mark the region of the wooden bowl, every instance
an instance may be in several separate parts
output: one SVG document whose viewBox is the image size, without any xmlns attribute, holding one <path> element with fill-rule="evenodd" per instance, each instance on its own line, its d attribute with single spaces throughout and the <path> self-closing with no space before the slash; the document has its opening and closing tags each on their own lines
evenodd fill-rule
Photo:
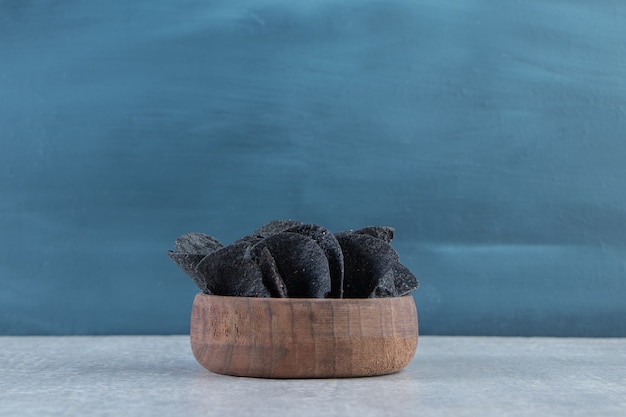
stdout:
<svg viewBox="0 0 626 417">
<path fill-rule="evenodd" d="M 372 299 L 311 299 L 231 297 L 200 294 L 195 297 L 192 309 L 190 334 L 192 351 L 198 362 L 211 372 L 228 375 L 273 378 L 323 378 L 372 376 L 397 372 L 409 364 L 415 353 L 418 340 L 417 312 L 412 296 Z"/>
</svg>

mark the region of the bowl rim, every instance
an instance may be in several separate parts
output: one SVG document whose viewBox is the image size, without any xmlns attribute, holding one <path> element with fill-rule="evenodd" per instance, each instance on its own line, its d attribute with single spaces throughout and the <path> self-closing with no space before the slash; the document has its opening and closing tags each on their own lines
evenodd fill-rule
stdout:
<svg viewBox="0 0 626 417">
<path fill-rule="evenodd" d="M 376 303 L 389 302 L 393 300 L 397 300 L 409 298 L 414 298 L 412 294 L 407 294 L 400 296 L 387 297 L 369 298 L 315 298 L 293 297 L 255 297 L 237 296 L 225 295 L 209 294 L 202 292 L 198 292 L 195 296 L 204 296 L 214 298 L 227 299 L 258 300 L 261 302 L 268 302 L 272 303 L 275 302 L 279 303 L 298 302 L 329 303 L 334 303 L 344 301 L 354 303 L 354 302 L 365 303 Z"/>
</svg>

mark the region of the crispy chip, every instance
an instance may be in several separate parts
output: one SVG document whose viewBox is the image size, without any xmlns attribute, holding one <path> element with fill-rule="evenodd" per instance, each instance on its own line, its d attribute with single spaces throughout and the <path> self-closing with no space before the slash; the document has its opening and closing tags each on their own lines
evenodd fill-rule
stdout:
<svg viewBox="0 0 626 417">
<path fill-rule="evenodd" d="M 396 292 L 393 278 L 388 275 L 389 270 L 398 262 L 398 255 L 389 244 L 378 238 L 369 235 L 352 232 L 343 232 L 336 235 L 343 252 L 345 268 L 344 273 L 344 298 L 371 298 L 385 294 L 394 296 Z"/>
<path fill-rule="evenodd" d="M 331 287 L 328 261 L 322 249 L 313 239 L 296 233 L 282 232 L 269 237 L 258 243 L 259 249 L 267 248 L 276 262 L 277 268 L 285 284 L 289 297 L 312 298 L 324 298 L 330 293 Z"/>
<path fill-rule="evenodd" d="M 362 298 L 393 297 L 405 295 L 417 288 L 419 283 L 411 271 L 399 262 L 398 254 L 389 244 L 394 236 L 394 228 L 386 226 L 369 226 L 356 230 L 333 234 L 324 227 L 292 220 L 275 220 L 264 225 L 252 233 L 225 247 L 217 239 L 202 233 L 188 233 L 180 236 L 175 242 L 176 252 L 168 251 L 168 256 L 189 276 L 204 293 L 220 295 L 249 297 Z"/>
<path fill-rule="evenodd" d="M 393 227 L 383 226 L 369 226 L 354 231 L 354 233 L 363 234 L 369 235 L 380 239 L 386 242 L 386 243 L 390 243 L 393 239 L 395 230 Z"/>
<path fill-rule="evenodd" d="M 343 284 L 344 268 L 343 253 L 338 241 L 332 233 L 324 227 L 312 224 L 304 224 L 293 227 L 286 230 L 287 232 L 296 233 L 306 236 L 314 240 L 320 247 L 323 251 L 327 259 L 329 267 L 331 284 L 331 291 L 328 296 L 331 298 L 342 298 L 343 292 Z"/>
</svg>

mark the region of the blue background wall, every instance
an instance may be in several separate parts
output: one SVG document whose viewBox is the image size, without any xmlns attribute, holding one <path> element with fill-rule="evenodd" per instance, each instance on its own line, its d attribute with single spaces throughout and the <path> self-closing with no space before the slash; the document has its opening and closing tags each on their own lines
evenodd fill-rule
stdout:
<svg viewBox="0 0 626 417">
<path fill-rule="evenodd" d="M 164 254 L 180 233 L 203 230 L 228 243 L 272 219 L 291 218 L 322 224 L 335 231 L 377 224 L 397 227 L 396 251 L 422 282 L 416 294 L 422 334 L 441 334 L 626 336 L 626 7 L 623 1 L 328 1 L 93 1 L 0 1 L 0 334 L 185 333 L 195 286 Z"/>
</svg>

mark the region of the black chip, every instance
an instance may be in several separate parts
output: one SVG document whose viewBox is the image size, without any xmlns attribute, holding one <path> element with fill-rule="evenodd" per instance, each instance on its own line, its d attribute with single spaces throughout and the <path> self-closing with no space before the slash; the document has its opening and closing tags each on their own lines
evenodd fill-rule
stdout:
<svg viewBox="0 0 626 417">
<path fill-rule="evenodd" d="M 365 234 L 350 232 L 337 233 L 336 237 L 342 248 L 344 260 L 344 298 L 371 298 L 379 296 L 394 296 L 396 293 L 393 275 L 388 272 L 398 261 L 398 256 L 391 246 L 381 239 Z"/>
<path fill-rule="evenodd" d="M 197 270 L 198 265 L 206 255 L 198 254 L 180 253 L 168 251 L 167 254 L 194 282 L 203 292 L 210 293 L 206 287 L 205 279 Z"/>
<path fill-rule="evenodd" d="M 193 232 L 182 235 L 176 239 L 175 243 L 176 253 L 197 254 L 201 254 L 206 255 L 214 252 L 224 247 L 219 241 L 211 236 L 201 233 Z"/>
<path fill-rule="evenodd" d="M 354 233 L 362 234 L 366 234 L 380 239 L 386 242 L 386 243 L 390 243 L 393 239 L 395 230 L 393 227 L 385 226 L 369 226 L 354 231 Z"/>
<path fill-rule="evenodd" d="M 398 263 L 394 265 L 392 269 L 394 273 L 394 280 L 397 296 L 402 296 L 407 294 L 415 290 L 419 287 L 419 282 L 412 272 L 402 264 L 398 262 Z"/>
<path fill-rule="evenodd" d="M 399 262 L 398 254 L 389 244 L 394 236 L 394 228 L 385 226 L 369 226 L 353 231 L 339 233 L 334 235 L 323 227 L 292 220 L 277 220 L 266 224 L 252 233 L 225 247 L 217 239 L 202 233 L 188 233 L 181 236 L 175 242 L 176 252 L 168 251 L 168 256 L 189 276 L 204 293 L 220 295 L 250 297 L 361 298 L 393 297 L 405 295 L 417 288 L 419 283 L 411 271 Z"/>
<path fill-rule="evenodd" d="M 255 250 L 268 249 L 276 263 L 277 269 L 285 284 L 290 298 L 324 298 L 330 293 L 331 287 L 329 266 L 325 253 L 313 239 L 296 233 L 282 232 L 269 237 L 260 242 Z"/>
<path fill-rule="evenodd" d="M 302 222 L 288 219 L 284 220 L 275 220 L 268 223 L 262 226 L 252 233 L 251 232 L 251 236 L 258 236 L 264 238 L 266 238 L 282 232 L 294 227 L 299 226 L 303 224 Z"/>
<path fill-rule="evenodd" d="M 283 298 L 288 297 L 286 286 L 278 270 L 278 268 L 274 259 L 267 247 L 264 246 L 255 248 L 255 259 L 261 270 L 264 284 L 269 291 L 272 297 L 278 297 Z"/>
<path fill-rule="evenodd" d="M 342 298 L 343 290 L 343 283 L 344 267 L 343 254 L 339 243 L 333 234 L 327 229 L 321 226 L 310 224 L 303 224 L 298 226 L 293 227 L 286 230 L 287 232 L 300 234 L 308 237 L 314 240 L 320 247 L 323 251 L 327 259 L 330 273 L 331 287 L 331 291 L 328 296 L 330 298 Z"/>
<path fill-rule="evenodd" d="M 261 269 L 250 254 L 250 247 L 247 241 L 227 246 L 205 257 L 196 268 L 198 272 L 204 279 L 204 287 L 200 287 L 204 292 L 219 295 L 250 297 L 269 297 L 270 293 L 263 283 L 263 278 Z"/>
</svg>

